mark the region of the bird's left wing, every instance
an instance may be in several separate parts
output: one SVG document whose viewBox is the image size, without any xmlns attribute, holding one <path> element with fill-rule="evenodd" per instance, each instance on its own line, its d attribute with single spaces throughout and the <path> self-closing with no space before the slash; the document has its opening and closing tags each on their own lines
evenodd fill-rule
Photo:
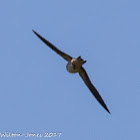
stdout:
<svg viewBox="0 0 140 140">
<path fill-rule="evenodd" d="M 34 33 L 47 45 L 58 54 L 64 58 L 65 60 L 69 61 L 73 58 L 72 57 L 65 53 L 56 48 L 56 47 L 44 38 L 36 32 L 33 30 Z"/>
<path fill-rule="evenodd" d="M 91 82 L 86 72 L 83 67 L 82 67 L 79 72 L 79 74 L 82 78 L 85 83 L 89 89 L 98 101 L 106 110 L 106 111 L 110 113 L 107 107 L 102 98 L 96 89 Z"/>
</svg>

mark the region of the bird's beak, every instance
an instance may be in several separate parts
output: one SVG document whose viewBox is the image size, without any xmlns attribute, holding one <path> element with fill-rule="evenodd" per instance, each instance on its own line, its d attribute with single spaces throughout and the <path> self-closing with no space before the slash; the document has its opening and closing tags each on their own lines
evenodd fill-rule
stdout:
<svg viewBox="0 0 140 140">
<path fill-rule="evenodd" d="M 83 64 L 87 62 L 85 61 L 83 61 Z"/>
</svg>

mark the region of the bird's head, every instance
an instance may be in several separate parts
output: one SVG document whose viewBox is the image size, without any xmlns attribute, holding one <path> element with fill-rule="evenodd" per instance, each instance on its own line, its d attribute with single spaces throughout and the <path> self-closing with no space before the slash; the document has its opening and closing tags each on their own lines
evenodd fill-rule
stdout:
<svg viewBox="0 0 140 140">
<path fill-rule="evenodd" d="M 81 56 L 80 56 L 78 58 L 77 56 L 77 60 L 80 62 L 78 63 L 81 63 L 82 65 L 87 62 L 81 58 Z"/>
</svg>

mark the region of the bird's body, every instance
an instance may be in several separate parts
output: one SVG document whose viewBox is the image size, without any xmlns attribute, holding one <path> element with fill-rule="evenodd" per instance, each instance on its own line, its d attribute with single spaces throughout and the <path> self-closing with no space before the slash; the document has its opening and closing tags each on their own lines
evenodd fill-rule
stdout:
<svg viewBox="0 0 140 140">
<path fill-rule="evenodd" d="M 63 52 L 58 49 L 52 44 L 37 33 L 34 31 L 33 31 L 41 40 L 53 50 L 67 61 L 69 62 L 67 63 L 66 67 L 68 71 L 68 72 L 73 73 L 79 73 L 79 74 L 87 86 L 94 96 L 98 101 L 106 110 L 106 111 L 110 113 L 107 107 L 102 98 L 96 89 L 91 82 L 85 70 L 82 66 L 85 62 L 86 63 L 86 61 L 84 61 L 81 57 L 80 55 L 78 58 L 74 58 Z"/>
<path fill-rule="evenodd" d="M 75 65 L 76 64 L 72 64 L 71 61 L 69 61 L 66 66 L 68 72 L 73 73 L 77 73 L 78 71 L 78 70 Z"/>
<path fill-rule="evenodd" d="M 86 61 L 83 61 L 80 56 L 77 58 L 73 58 L 69 61 L 68 62 L 66 66 L 66 67 L 68 71 L 68 72 L 72 73 L 76 73 L 79 72 L 82 66 Z"/>
</svg>

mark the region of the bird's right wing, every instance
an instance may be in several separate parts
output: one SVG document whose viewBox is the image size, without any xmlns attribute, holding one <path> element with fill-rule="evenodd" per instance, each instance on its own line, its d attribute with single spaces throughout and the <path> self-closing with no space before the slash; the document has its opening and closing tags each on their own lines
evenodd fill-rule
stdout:
<svg viewBox="0 0 140 140">
<path fill-rule="evenodd" d="M 34 33 L 47 45 L 58 54 L 64 58 L 65 60 L 69 61 L 73 58 L 72 57 L 63 52 L 58 49 L 52 44 L 44 38 L 38 34 L 38 33 L 33 30 Z"/>
<path fill-rule="evenodd" d="M 83 67 L 82 67 L 79 72 L 79 74 L 87 86 L 94 96 L 98 101 L 107 111 L 108 112 L 110 113 L 107 107 L 102 98 L 96 89 L 91 82 L 86 72 Z"/>
</svg>

